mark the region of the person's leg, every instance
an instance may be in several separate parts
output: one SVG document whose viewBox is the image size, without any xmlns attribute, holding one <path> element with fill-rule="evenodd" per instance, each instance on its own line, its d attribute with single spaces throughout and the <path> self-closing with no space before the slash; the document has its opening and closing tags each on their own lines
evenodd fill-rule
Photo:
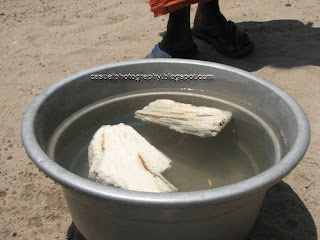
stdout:
<svg viewBox="0 0 320 240">
<path fill-rule="evenodd" d="M 219 0 L 213 0 L 206 2 L 202 2 L 198 4 L 198 7 L 194 21 L 193 33 L 195 37 L 205 40 L 212 43 L 217 50 L 219 52 L 229 57 L 235 58 L 239 58 L 244 57 L 248 55 L 253 51 L 254 45 L 249 39 L 247 34 L 238 30 L 237 26 L 231 21 L 228 22 L 220 11 L 219 4 Z"/>
<path fill-rule="evenodd" d="M 190 27 L 190 6 L 182 8 L 169 14 L 169 18 L 167 26 L 167 30 L 161 42 L 155 46 L 150 54 L 145 58 L 193 58 L 196 53 L 196 46 L 193 41 L 193 36 Z"/>
<path fill-rule="evenodd" d="M 204 30 L 204 28 L 211 25 L 222 24 L 227 24 L 227 21 L 220 11 L 219 5 L 219 1 L 217 0 L 213 0 L 211 1 L 199 3 L 194 21 L 194 29 L 200 31 Z"/>
<path fill-rule="evenodd" d="M 187 49 L 193 47 L 193 40 L 191 31 L 190 26 L 190 5 L 179 10 L 169 14 L 169 18 L 167 26 L 167 31 L 164 36 L 160 43 L 160 49 L 166 52 L 169 52 L 176 49 Z"/>
<path fill-rule="evenodd" d="M 162 57 L 192 58 L 195 54 L 196 50 L 196 46 L 193 41 L 192 35 L 196 37 L 207 41 L 213 44 L 217 51 L 226 56 L 234 58 L 239 58 L 247 56 L 252 52 L 254 45 L 249 39 L 248 35 L 238 30 L 236 25 L 232 22 L 227 20 L 220 11 L 218 0 L 213 0 L 199 3 L 192 31 L 190 29 L 190 5 L 174 12 L 170 13 L 166 32 L 161 42 L 153 49 L 151 54 L 146 57 L 153 57 L 155 58 Z"/>
</svg>

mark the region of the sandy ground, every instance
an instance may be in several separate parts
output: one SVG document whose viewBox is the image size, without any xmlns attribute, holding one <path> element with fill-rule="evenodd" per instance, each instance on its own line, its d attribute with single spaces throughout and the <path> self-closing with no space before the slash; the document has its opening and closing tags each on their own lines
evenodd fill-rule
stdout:
<svg viewBox="0 0 320 240">
<path fill-rule="evenodd" d="M 126 60 L 144 58 L 161 38 L 161 34 L 165 31 L 167 16 L 155 18 L 149 10 L 148 0 L 94 0 L 90 1 L 80 0 L 49 1 L 45 0 L 0 0 L 0 142 L 0 239 L 65 239 L 69 227 L 72 221 L 65 203 L 60 186 L 44 176 L 26 156 L 20 137 L 20 125 L 23 114 L 30 103 L 41 91 L 58 80 L 75 72 L 97 65 Z M 255 52 L 249 57 L 243 60 L 230 60 L 220 55 L 210 46 L 198 41 L 200 56 L 202 60 L 218 62 L 244 69 L 272 82 L 289 92 L 303 107 L 310 121 L 312 138 L 308 152 L 294 171 L 270 191 L 263 209 L 265 215 L 259 217 L 250 239 L 318 239 L 320 230 L 320 176 L 319 165 L 320 125 L 319 121 L 320 111 L 320 0 L 269 0 L 225 1 L 221 0 L 221 9 L 227 18 L 236 22 L 241 29 L 249 33 L 256 46 Z M 192 17 L 196 13 L 193 6 Z"/>
</svg>

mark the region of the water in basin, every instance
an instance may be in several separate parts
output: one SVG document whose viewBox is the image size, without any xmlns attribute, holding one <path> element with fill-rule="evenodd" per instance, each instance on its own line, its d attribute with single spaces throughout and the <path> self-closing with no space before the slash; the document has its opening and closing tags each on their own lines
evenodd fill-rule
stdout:
<svg viewBox="0 0 320 240">
<path fill-rule="evenodd" d="M 51 139 L 48 150 L 49 156 L 66 169 L 87 179 L 89 169 L 88 162 L 88 145 L 96 130 L 102 125 L 124 123 L 131 126 L 136 130 L 153 145 L 172 160 L 172 168 L 162 175 L 181 191 L 192 191 L 210 188 L 209 180 L 215 188 L 238 182 L 251 177 L 265 170 L 279 160 L 279 144 L 271 129 L 257 114 L 241 106 L 214 96 L 188 91 L 162 91 L 153 91 L 133 93 L 117 96 L 100 101 L 82 109 L 71 116 L 60 125 Z M 231 121 L 216 137 L 205 138 L 179 133 L 166 127 L 142 121 L 134 117 L 135 110 L 141 109 L 152 101 L 164 98 L 200 106 L 208 106 L 230 111 L 234 114 Z"/>
</svg>

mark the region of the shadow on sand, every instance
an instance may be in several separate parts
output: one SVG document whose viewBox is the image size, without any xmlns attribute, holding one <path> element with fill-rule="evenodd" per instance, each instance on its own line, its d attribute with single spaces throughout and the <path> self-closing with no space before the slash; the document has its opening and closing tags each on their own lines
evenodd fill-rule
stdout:
<svg viewBox="0 0 320 240">
<path fill-rule="evenodd" d="M 249 236 L 249 240 L 299 240 L 304 239 L 313 240 L 317 240 L 317 230 L 313 218 L 306 207 L 296 193 L 291 188 L 289 185 L 281 181 L 269 189 L 267 193 L 261 209 L 255 224 Z M 72 223 L 68 230 L 66 239 L 71 240 L 86 240 L 77 229 L 73 223 Z"/>
<path fill-rule="evenodd" d="M 267 193 L 255 224 L 249 236 L 249 240 L 299 240 L 304 239 L 313 240 L 317 240 L 317 230 L 313 219 L 310 213 L 297 194 L 293 191 L 289 185 L 281 181 L 269 189 Z"/>
<path fill-rule="evenodd" d="M 210 45 L 200 40 L 195 39 L 195 42 L 198 46 L 198 53 L 195 59 L 220 63 L 236 67 L 250 72 L 258 70 L 266 66 L 273 66 L 279 68 L 290 68 L 308 65 L 320 66 L 320 28 L 314 28 L 312 23 L 305 24 L 296 20 L 272 20 L 274 21 L 260 22 L 244 22 L 236 23 L 239 29 L 249 34 L 250 38 L 255 44 L 255 50 L 249 57 L 242 59 L 230 59 L 221 55 Z"/>
</svg>

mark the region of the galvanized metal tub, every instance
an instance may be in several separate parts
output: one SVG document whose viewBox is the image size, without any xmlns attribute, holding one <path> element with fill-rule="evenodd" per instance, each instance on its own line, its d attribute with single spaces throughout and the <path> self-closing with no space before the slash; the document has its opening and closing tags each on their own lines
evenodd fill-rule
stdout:
<svg viewBox="0 0 320 240">
<path fill-rule="evenodd" d="M 139 60 L 108 64 L 91 68 L 62 79 L 39 94 L 26 111 L 21 125 L 22 141 L 28 155 L 41 171 L 61 185 L 73 220 L 80 232 L 88 239 L 220 239 L 246 239 L 248 234 L 254 223 L 267 190 L 271 186 L 288 174 L 301 160 L 307 149 L 310 137 L 309 123 L 302 109 L 294 99 L 281 89 L 269 82 L 247 72 L 231 67 L 218 64 L 191 60 Z M 282 144 L 281 148 L 277 149 L 280 159 L 269 168 L 255 176 L 237 183 L 218 188 L 198 191 L 170 193 L 149 193 L 129 191 L 101 185 L 72 173 L 48 157 L 47 150 L 51 136 L 63 121 L 82 108 L 107 97 L 133 91 L 159 89 L 175 89 L 196 90 L 214 93 L 245 108 L 256 109 L 257 114 L 264 118 Z"/>
</svg>

